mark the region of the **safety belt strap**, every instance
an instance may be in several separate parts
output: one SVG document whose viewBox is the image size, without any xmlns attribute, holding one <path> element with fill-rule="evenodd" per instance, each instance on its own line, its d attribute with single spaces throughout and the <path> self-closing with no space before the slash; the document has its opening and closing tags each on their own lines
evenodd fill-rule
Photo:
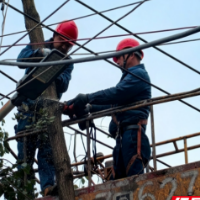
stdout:
<svg viewBox="0 0 200 200">
<path fill-rule="evenodd" d="M 137 125 L 138 125 L 137 138 L 137 154 L 132 157 L 129 162 L 126 169 L 126 173 L 128 176 L 128 173 L 130 169 L 130 168 L 137 158 L 141 159 L 142 162 L 141 151 L 141 132 L 142 126 L 140 125 L 146 125 L 147 123 L 147 119 L 143 119 L 139 121 Z"/>
</svg>

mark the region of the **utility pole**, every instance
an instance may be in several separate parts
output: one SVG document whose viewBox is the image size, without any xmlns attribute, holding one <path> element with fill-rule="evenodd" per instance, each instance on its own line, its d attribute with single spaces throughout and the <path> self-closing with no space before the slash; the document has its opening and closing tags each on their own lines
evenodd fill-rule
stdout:
<svg viewBox="0 0 200 200">
<path fill-rule="evenodd" d="M 54 122 L 50 124 L 47 128 L 49 136 L 51 146 L 52 146 L 53 155 L 53 159 L 56 172 L 56 178 L 58 187 L 59 199 L 62 200 L 75 200 L 75 197 L 73 183 L 73 177 L 71 169 L 70 160 L 67 150 L 62 126 L 61 122 L 62 106 L 59 106 L 59 103 L 51 101 L 44 101 L 44 106 L 48 106 L 49 113 L 49 117 L 55 116 Z M 35 7 L 34 0 L 22 0 L 24 12 L 40 22 L 40 18 Z M 37 43 L 44 42 L 44 38 L 41 26 L 39 26 L 29 34 L 30 42 L 33 43 Z M 43 95 L 42 95 L 44 99 L 57 99 L 57 96 L 55 84 L 54 82 L 53 84 L 49 86 Z M 33 21 L 25 17 L 26 30 L 29 30 L 37 24 Z M 34 49 L 43 47 L 43 45 L 35 45 L 31 47 L 35 48 Z M 51 106 L 48 105 L 51 104 Z"/>
</svg>

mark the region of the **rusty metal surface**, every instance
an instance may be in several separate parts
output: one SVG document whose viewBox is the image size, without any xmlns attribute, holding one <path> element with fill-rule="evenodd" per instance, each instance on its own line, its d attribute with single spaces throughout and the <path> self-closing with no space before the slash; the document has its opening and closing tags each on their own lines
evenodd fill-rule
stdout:
<svg viewBox="0 0 200 200">
<path fill-rule="evenodd" d="M 143 199 L 160 200 L 171 200 L 172 195 L 184 195 L 182 196 L 191 195 L 200 195 L 200 162 L 192 163 L 172 168 L 158 171 L 151 173 L 141 175 L 123 179 L 115 181 L 110 181 L 100 185 L 93 186 L 89 188 L 80 189 L 75 191 L 76 196 L 76 200 L 126 200 L 139 200 Z"/>
<path fill-rule="evenodd" d="M 162 170 L 150 173 L 118 180 L 116 181 L 110 181 L 103 184 L 92 186 L 89 188 L 75 190 L 76 200 L 171 200 L 172 196 L 185 196 L 189 195 L 200 196 L 200 162 L 195 162 L 189 164 Z M 47 197 L 36 199 L 39 200 L 60 200 L 56 197 L 47 196 Z"/>
</svg>

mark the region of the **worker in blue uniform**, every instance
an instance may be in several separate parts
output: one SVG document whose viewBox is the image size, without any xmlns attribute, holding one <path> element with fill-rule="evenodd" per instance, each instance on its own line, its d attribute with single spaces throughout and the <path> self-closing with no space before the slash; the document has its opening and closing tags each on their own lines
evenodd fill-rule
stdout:
<svg viewBox="0 0 200 200">
<path fill-rule="evenodd" d="M 53 162 L 52 154 L 52 150 L 48 136 L 45 140 L 40 138 L 38 135 L 27 136 L 26 149 L 26 154 L 27 162 L 31 168 L 31 172 L 27 176 L 29 180 L 34 178 L 34 174 L 33 167 L 34 159 L 36 148 L 38 148 L 38 153 L 37 157 L 38 161 L 38 171 L 39 173 L 41 190 L 43 191 L 44 196 L 52 194 L 55 187 L 55 170 Z M 27 45 L 20 53 L 18 57 L 18 62 L 39 62 L 44 57 L 50 53 L 52 49 L 56 49 L 60 51 L 65 54 L 70 50 L 78 36 L 78 30 L 76 25 L 74 21 L 64 21 L 58 25 L 52 38 L 47 41 L 44 45 L 44 48 L 40 48 L 33 50 L 31 45 Z M 28 99 L 23 102 L 23 106 L 18 107 L 18 116 L 20 115 L 24 116 L 18 120 L 18 124 L 15 130 L 16 133 L 23 131 L 27 128 L 25 127 L 34 123 L 33 118 L 34 114 L 34 110 L 36 106 L 37 100 L 32 100 Z M 58 99 L 60 99 L 63 93 L 67 91 L 73 69 L 73 64 L 70 64 L 56 79 L 55 81 L 57 96 Z M 24 144 L 23 139 L 19 139 L 17 144 L 18 150 L 18 160 L 22 163 L 24 156 L 23 150 Z M 28 74 L 33 68 L 26 68 L 25 74 Z M 55 32 L 60 33 L 70 39 L 70 41 L 66 39 Z M 18 169 L 23 168 L 19 163 Z"/>
<path fill-rule="evenodd" d="M 149 107 L 145 106 L 140 108 L 119 113 L 113 115 L 109 127 L 109 131 L 112 137 L 116 139 L 116 145 L 113 152 L 113 157 L 114 161 L 113 168 L 113 178 L 116 179 L 143 173 L 144 167 L 148 162 L 150 158 L 150 146 L 148 138 L 145 133 L 146 129 L 147 121 L 149 114 Z M 151 86 L 147 83 L 124 71 L 119 82 L 115 87 L 88 94 L 80 94 L 72 100 L 68 101 L 63 113 L 66 114 L 73 111 L 77 115 L 85 110 L 85 105 L 90 112 L 94 112 L 110 108 L 116 106 L 124 105 L 151 98 Z M 150 82 L 149 76 L 143 64 L 139 64 L 144 55 L 142 51 L 136 52 L 113 58 L 114 62 L 136 75 L 149 82 Z M 119 51 L 128 48 L 139 46 L 139 42 L 131 38 L 126 38 L 119 43 L 116 50 Z"/>
</svg>

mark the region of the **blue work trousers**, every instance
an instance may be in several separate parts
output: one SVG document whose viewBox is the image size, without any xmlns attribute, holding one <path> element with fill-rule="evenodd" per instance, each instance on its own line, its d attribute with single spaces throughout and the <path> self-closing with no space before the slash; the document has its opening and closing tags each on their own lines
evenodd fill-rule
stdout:
<svg viewBox="0 0 200 200">
<path fill-rule="evenodd" d="M 115 173 L 115 178 L 113 179 L 118 179 L 135 175 L 144 173 L 144 168 L 143 164 L 147 164 L 147 163 L 150 158 L 150 152 L 151 152 L 148 138 L 145 133 L 144 129 L 142 127 L 141 140 L 141 152 L 142 158 L 143 160 L 136 158 L 135 162 L 132 164 L 127 174 L 126 175 L 126 171 L 128 164 L 133 156 L 137 154 L 137 129 L 131 129 L 124 132 L 122 136 L 123 137 L 119 136 L 116 138 L 116 145 L 113 151 L 113 155 L 114 163 L 113 165 Z"/>
<path fill-rule="evenodd" d="M 37 156 L 38 162 L 38 171 L 39 173 L 41 190 L 43 191 L 46 188 L 55 184 L 55 169 L 53 161 L 52 153 L 52 149 L 48 138 L 41 137 L 41 132 L 39 137 L 39 135 L 34 135 L 26 137 L 26 154 L 27 164 L 29 164 L 31 168 L 31 173 L 26 177 L 29 179 L 33 179 L 34 177 L 33 164 L 36 150 L 38 147 L 38 152 Z M 18 155 L 18 160 L 23 162 L 24 156 L 23 150 L 24 148 L 24 140 L 25 139 L 21 138 L 17 141 Z M 16 132 L 22 131 L 22 127 L 25 127 L 25 125 L 29 125 L 26 120 L 20 120 L 18 126 L 18 128 L 16 128 Z M 18 169 L 21 169 L 22 165 L 18 165 Z"/>
</svg>

